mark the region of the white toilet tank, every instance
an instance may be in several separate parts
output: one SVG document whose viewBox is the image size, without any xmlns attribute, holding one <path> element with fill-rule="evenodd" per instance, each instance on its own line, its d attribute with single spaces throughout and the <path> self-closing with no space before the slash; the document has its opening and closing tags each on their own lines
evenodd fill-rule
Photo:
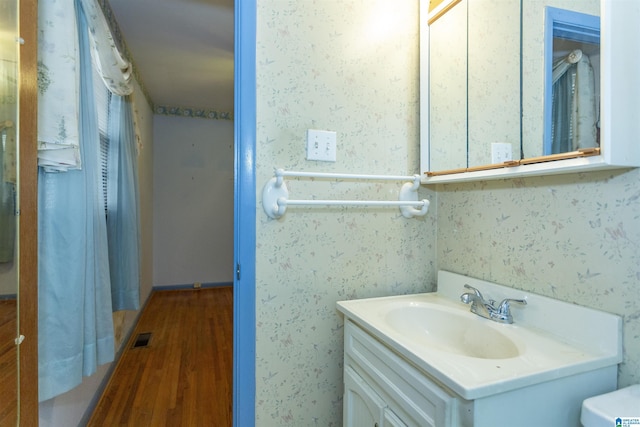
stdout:
<svg viewBox="0 0 640 427">
<path fill-rule="evenodd" d="M 585 400 L 582 405 L 581 418 L 581 422 L 584 427 L 623 427 L 636 426 L 640 427 L 640 384 L 638 384 L 608 393 L 592 397 Z"/>
</svg>

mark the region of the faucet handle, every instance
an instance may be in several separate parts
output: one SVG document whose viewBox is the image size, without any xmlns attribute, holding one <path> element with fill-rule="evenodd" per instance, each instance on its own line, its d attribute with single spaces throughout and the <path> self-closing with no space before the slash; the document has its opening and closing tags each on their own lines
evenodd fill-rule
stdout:
<svg viewBox="0 0 640 427">
<path fill-rule="evenodd" d="M 509 324 L 513 323 L 513 319 L 512 315 L 510 311 L 510 303 L 517 303 L 521 304 L 526 305 L 527 303 L 525 299 L 504 299 L 500 304 L 491 318 L 501 323 L 505 323 Z"/>
<path fill-rule="evenodd" d="M 477 289 L 473 287 L 468 284 L 466 284 L 465 283 L 464 288 L 469 289 L 473 291 L 477 297 L 483 300 L 485 300 L 484 299 L 480 291 Z"/>
<path fill-rule="evenodd" d="M 510 303 L 516 303 L 524 305 L 528 304 L 527 303 L 525 299 L 506 299 L 502 300 L 498 308 L 498 312 L 501 314 L 510 314 Z"/>
</svg>

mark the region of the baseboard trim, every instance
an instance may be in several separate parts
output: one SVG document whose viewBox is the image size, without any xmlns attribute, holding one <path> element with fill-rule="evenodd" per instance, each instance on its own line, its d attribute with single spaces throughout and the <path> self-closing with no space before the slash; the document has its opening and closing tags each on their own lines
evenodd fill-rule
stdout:
<svg viewBox="0 0 640 427">
<path fill-rule="evenodd" d="M 154 285 L 152 288 L 152 292 L 158 291 L 175 290 L 189 290 L 209 288 L 224 287 L 233 287 L 233 282 L 212 282 L 206 283 L 202 282 L 200 288 L 196 288 L 194 283 L 186 284 L 164 285 Z"/>
</svg>

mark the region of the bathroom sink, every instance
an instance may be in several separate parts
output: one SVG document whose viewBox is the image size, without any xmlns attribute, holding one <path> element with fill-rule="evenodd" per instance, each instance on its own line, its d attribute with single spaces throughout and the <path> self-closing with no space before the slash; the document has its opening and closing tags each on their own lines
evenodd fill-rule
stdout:
<svg viewBox="0 0 640 427">
<path fill-rule="evenodd" d="M 403 334 L 410 340 L 431 346 L 435 349 L 446 352 L 453 353 L 475 358 L 490 359 L 504 359 L 518 356 L 520 352 L 514 341 L 491 326 L 489 322 L 463 315 L 440 308 L 435 304 L 413 302 L 401 307 L 390 310 L 386 315 L 385 322 L 399 334 Z"/>
<path fill-rule="evenodd" d="M 621 317 L 461 275 L 441 271 L 438 276 L 438 292 L 343 301 L 337 302 L 337 308 L 345 317 L 345 321 L 353 322 L 394 351 L 466 399 L 472 399 L 602 368 L 614 369 L 622 360 Z M 527 305 L 512 307 L 514 324 L 502 324 L 479 316 L 470 312 L 470 307 L 460 301 L 460 295 L 467 291 L 465 284 L 478 288 L 490 298 L 499 301 L 506 298 L 526 298 Z"/>
</svg>

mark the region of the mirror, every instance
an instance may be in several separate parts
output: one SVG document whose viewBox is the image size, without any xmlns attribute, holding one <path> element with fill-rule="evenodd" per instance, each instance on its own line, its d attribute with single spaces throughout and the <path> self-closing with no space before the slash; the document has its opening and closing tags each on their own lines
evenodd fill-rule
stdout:
<svg viewBox="0 0 640 427">
<path fill-rule="evenodd" d="M 0 7 L 0 190 L 0 425 L 16 425 L 18 418 L 18 352 L 15 340 L 18 335 L 17 306 L 18 291 L 17 232 L 16 202 L 17 198 L 17 170 L 16 166 L 17 154 L 18 84 L 18 5 L 17 1 L 4 1 Z"/>
<path fill-rule="evenodd" d="M 545 140 L 549 134 L 545 129 L 546 115 L 552 116 L 545 103 L 548 97 L 545 93 L 545 25 L 547 5 L 597 17 L 600 13 L 600 0 L 503 0 L 498 2 L 485 0 L 460 0 L 429 25 L 426 40 L 429 58 L 421 64 L 428 66 L 428 90 L 422 92 L 422 97 L 428 97 L 428 120 L 426 127 L 428 142 L 428 168 L 423 170 L 435 171 L 478 168 L 511 160 L 529 159 L 573 150 L 556 148 L 555 152 Z M 590 59 L 595 73 L 594 81 L 599 81 L 599 51 Z M 572 43 L 583 43 L 585 55 L 593 55 L 583 40 Z M 558 43 L 553 48 L 558 51 L 569 48 Z"/>
<path fill-rule="evenodd" d="M 545 11 L 545 90 L 544 143 L 542 155 L 551 155 L 580 150 L 600 147 L 599 134 L 600 98 L 599 93 L 600 71 L 600 20 L 597 16 L 546 6 Z"/>
</svg>

